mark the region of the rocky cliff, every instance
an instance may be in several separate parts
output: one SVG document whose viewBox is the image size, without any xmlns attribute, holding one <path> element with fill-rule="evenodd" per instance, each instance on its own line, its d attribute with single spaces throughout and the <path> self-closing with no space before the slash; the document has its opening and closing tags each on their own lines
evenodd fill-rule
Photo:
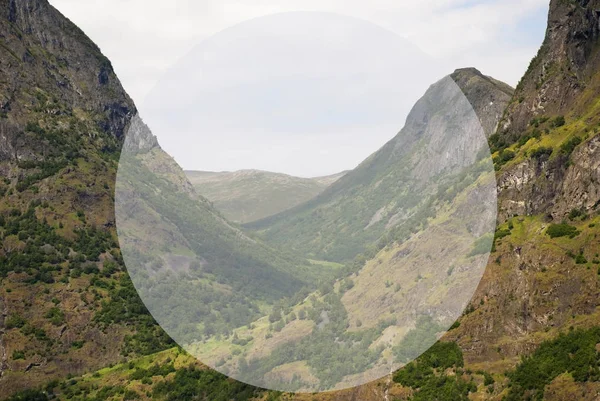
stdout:
<svg viewBox="0 0 600 401">
<path fill-rule="evenodd" d="M 505 159 L 513 157 L 502 171 L 498 179 L 501 202 L 500 219 L 516 215 L 544 214 L 560 222 L 572 209 L 582 209 L 589 213 L 595 209 L 598 198 L 597 148 L 598 142 L 596 136 L 599 124 L 597 100 L 600 93 L 598 42 L 600 30 L 600 1 L 551 1 L 549 19 L 546 36 L 543 44 L 517 88 L 512 101 L 505 113 L 497 133 L 492 140 L 496 150 L 504 151 Z"/>
</svg>

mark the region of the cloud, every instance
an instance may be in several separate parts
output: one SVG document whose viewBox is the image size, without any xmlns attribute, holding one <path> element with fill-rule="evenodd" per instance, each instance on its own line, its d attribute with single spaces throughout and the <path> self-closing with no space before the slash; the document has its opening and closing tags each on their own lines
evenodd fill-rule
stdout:
<svg viewBox="0 0 600 401">
<path fill-rule="evenodd" d="M 163 147 L 187 169 L 230 169 L 253 168 L 270 169 L 297 175 L 323 175 L 354 167 L 399 131 L 410 109 L 431 83 L 445 75 L 446 70 L 406 40 L 372 23 L 331 13 L 291 12 L 253 19 L 223 31 L 198 45 L 165 75 L 140 107 L 142 114 L 153 131 L 158 135 Z M 255 152 L 238 153 L 236 161 L 224 156 L 241 147 L 250 148 Z M 322 158 L 323 150 L 335 151 L 336 157 Z M 354 149 L 347 149 L 352 142 Z"/>
<path fill-rule="evenodd" d="M 325 11 L 365 19 L 410 39 L 431 55 L 451 60 L 456 59 L 471 66 L 481 66 L 489 55 L 479 53 L 481 48 L 506 52 L 496 77 L 514 85 L 520 77 L 516 71 L 524 71 L 523 59 L 511 59 L 511 49 L 523 50 L 519 42 L 530 42 L 527 37 L 512 41 L 508 47 L 503 43 L 502 34 L 507 26 L 517 28 L 519 23 L 534 15 L 547 15 L 548 0 L 432 0 L 426 1 L 398 0 L 256 0 L 251 2 L 228 0 L 174 0 L 166 2 L 155 0 L 50 0 L 52 4 L 82 28 L 112 60 L 124 84 L 135 100 L 141 101 L 166 69 L 189 51 L 199 41 L 237 23 L 270 14 L 289 11 Z M 543 37 L 545 27 L 541 24 L 535 32 L 529 32 L 536 40 L 524 49 L 533 56 Z M 142 71 L 137 67 L 143 65 Z"/>
<path fill-rule="evenodd" d="M 259 0 L 248 2 L 225 0 L 188 1 L 124 0 L 50 0 L 52 4 L 83 29 L 112 61 L 119 77 L 164 147 L 187 169 L 226 170 L 256 168 L 306 176 L 328 174 L 353 167 L 399 131 L 411 106 L 432 82 L 460 67 L 474 66 L 489 75 L 513 85 L 517 83 L 541 43 L 545 29 L 548 0 L 371 0 Z M 318 11 L 352 17 L 340 20 L 330 14 L 315 22 L 303 20 L 301 14 L 290 11 Z M 426 61 L 415 46 L 432 57 Z"/>
</svg>

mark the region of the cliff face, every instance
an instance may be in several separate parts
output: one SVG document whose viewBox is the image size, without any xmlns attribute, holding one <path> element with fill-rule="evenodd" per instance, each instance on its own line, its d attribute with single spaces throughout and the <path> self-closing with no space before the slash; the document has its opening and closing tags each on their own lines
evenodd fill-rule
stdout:
<svg viewBox="0 0 600 401">
<path fill-rule="evenodd" d="M 135 106 L 123 89 L 115 75 L 111 63 L 84 33 L 44 0 L 1 0 L 0 5 L 0 17 L 2 28 L 0 36 L 1 70 L 2 75 L 0 109 L 17 128 L 23 128 L 29 113 L 36 107 L 38 112 L 53 115 L 63 115 L 78 109 L 95 111 L 94 121 L 99 129 L 121 138 L 130 119 L 135 113 Z M 40 100 L 39 90 L 46 91 L 48 96 L 45 103 Z"/>
<path fill-rule="evenodd" d="M 517 155 L 502 170 L 498 179 L 500 199 L 500 221 L 515 215 L 544 214 L 556 220 L 562 220 L 572 209 L 583 209 L 587 212 L 593 211 L 597 205 L 599 192 L 597 167 L 598 153 L 598 140 L 596 136 L 599 124 L 597 100 L 600 90 L 598 43 L 600 28 L 600 1 L 551 1 L 547 33 L 543 44 L 516 90 L 513 98 L 504 115 L 497 133 L 491 140 L 501 150 L 505 148 Z M 546 150 L 535 154 L 536 148 Z"/>
<path fill-rule="evenodd" d="M 600 64 L 597 47 L 600 30 L 600 1 L 580 0 L 572 1 L 552 0 L 550 4 L 547 32 L 542 46 L 516 89 L 513 103 L 507 108 L 505 116 L 501 123 L 500 135 L 506 136 L 513 140 L 519 138 L 527 129 L 532 118 L 539 116 L 550 116 L 564 114 L 570 111 L 585 89 L 591 84 Z"/>
<path fill-rule="evenodd" d="M 463 68 L 455 71 L 451 76 L 456 83 L 465 95 L 479 119 L 485 134 L 488 137 L 496 132 L 501 118 L 514 93 L 514 89 L 508 85 L 491 77 L 485 76 L 481 72 L 474 68 Z"/>
<path fill-rule="evenodd" d="M 504 371 L 512 368 L 522 355 L 532 353 L 543 340 L 550 339 L 570 326 L 587 327 L 598 325 L 599 289 L 595 256 L 600 248 L 597 239 L 596 221 L 600 202 L 600 124 L 598 102 L 600 95 L 600 61 L 598 53 L 600 2 L 551 0 L 547 34 L 541 49 L 516 89 L 496 132 L 489 140 L 495 153 L 499 202 L 498 231 L 500 235 L 484 276 L 472 304 L 472 312 L 463 317 L 460 328 L 449 333 L 447 338 L 458 342 L 472 365 L 492 371 Z M 568 240 L 550 238 L 546 231 L 551 224 L 563 222 L 576 227 L 582 232 Z"/>
</svg>

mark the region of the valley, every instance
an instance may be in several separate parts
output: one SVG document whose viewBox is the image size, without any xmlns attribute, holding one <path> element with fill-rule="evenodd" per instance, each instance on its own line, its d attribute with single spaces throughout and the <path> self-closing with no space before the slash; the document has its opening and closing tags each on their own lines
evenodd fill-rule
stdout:
<svg viewBox="0 0 600 401">
<path fill-rule="evenodd" d="M 181 169 L 156 145 L 147 150 L 138 144 L 153 143 L 150 131 L 136 128 L 135 135 L 127 135 L 121 156 L 115 194 L 116 221 L 123 258 L 133 282 L 151 313 L 174 340 L 198 359 L 221 372 L 258 386 L 288 391 L 312 392 L 348 388 L 383 377 L 427 350 L 463 311 L 482 274 L 493 237 L 496 205 L 494 171 L 489 151 L 486 158 L 486 134 L 467 96 L 485 86 L 491 98 L 508 99 L 503 87 L 475 70 L 460 71 L 435 83 L 415 105 L 403 130 L 380 151 L 311 200 L 284 213 L 306 216 L 305 209 L 323 201 L 335 212 L 329 219 L 322 210 L 313 213 L 311 228 L 301 227 L 294 216 L 283 223 L 318 238 L 314 245 L 328 247 L 331 253 L 344 256 L 329 261 L 344 267 L 332 270 L 310 261 L 325 256 L 307 252 L 292 242 L 303 239 L 302 235 L 284 232 L 276 236 L 287 243 L 262 243 L 262 232 L 255 235 L 229 224 L 209 202 L 190 191 Z M 326 230 L 339 232 L 335 243 L 329 244 L 321 237 Z M 353 243 L 352 254 L 345 254 Z"/>
<path fill-rule="evenodd" d="M 598 1 L 551 1 L 547 38 L 515 90 L 471 68 L 456 70 L 439 89 L 459 88 L 471 107 L 463 109 L 479 122 L 468 127 L 489 140 L 490 154 L 482 158 L 453 136 L 436 138 L 426 126 L 440 127 L 435 103 L 423 100 L 404 131 L 352 171 L 296 205 L 288 203 L 277 214 L 238 220 L 198 193 L 184 172 L 159 146 L 97 46 L 45 0 L 0 0 L 0 172 L 0 400 L 178 400 L 182 399 L 335 401 L 366 400 L 596 400 L 600 392 L 599 362 L 600 284 L 598 120 Z M 445 147 L 458 148 L 434 168 L 409 155 L 427 155 Z M 199 355 L 212 366 L 253 384 L 279 384 L 280 391 L 268 391 L 229 378 L 196 360 Z M 172 314 L 180 304 L 195 312 L 182 320 Z M 419 197 L 407 190 L 416 182 L 425 182 Z M 497 206 L 483 201 L 492 188 L 497 194 Z M 422 138 L 441 147 L 418 146 Z M 458 290 L 467 277 L 471 291 Z M 415 350 L 427 351 L 414 361 Z M 183 339 L 178 347 L 171 337 Z"/>
</svg>

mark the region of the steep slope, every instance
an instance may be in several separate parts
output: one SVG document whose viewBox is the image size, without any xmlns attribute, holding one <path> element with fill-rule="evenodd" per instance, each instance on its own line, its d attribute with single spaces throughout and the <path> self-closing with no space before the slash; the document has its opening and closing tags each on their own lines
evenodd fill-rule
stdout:
<svg viewBox="0 0 600 401">
<path fill-rule="evenodd" d="M 505 218 L 514 215 L 547 214 L 560 221 L 573 209 L 593 210 L 598 197 L 597 176 L 597 133 L 600 122 L 598 118 L 598 94 L 600 90 L 599 60 L 598 51 L 600 2 L 592 1 L 551 1 L 549 23 L 545 40 L 520 83 L 501 123 L 501 127 L 491 140 L 492 146 L 508 164 L 499 178 L 502 195 L 501 216 Z M 527 152 L 535 157 L 526 157 Z"/>
<path fill-rule="evenodd" d="M 222 212 L 225 217 L 235 222 L 246 223 L 261 219 L 287 210 L 316 196 L 341 177 L 345 173 L 307 179 L 282 174 L 256 170 L 243 170 L 234 172 L 212 172 L 186 171 L 186 175 L 198 193 L 212 201 L 216 208 Z"/>
<path fill-rule="evenodd" d="M 429 89 L 426 95 L 413 108 L 402 131 L 378 151 L 315 198 L 286 212 L 246 225 L 250 229 L 255 230 L 268 241 L 281 246 L 289 247 L 318 259 L 346 262 L 369 249 L 369 245 L 382 239 L 385 244 L 389 241 L 382 235 L 389 233 L 391 237 L 400 238 L 413 228 L 399 224 L 409 216 L 415 214 L 423 194 L 413 188 L 398 186 L 408 178 L 415 185 L 428 180 L 448 167 L 455 168 L 468 160 L 458 160 L 465 148 L 478 145 L 475 138 L 468 139 L 465 135 L 445 138 L 443 143 L 435 144 L 440 149 L 452 149 L 452 154 L 445 155 L 441 158 L 430 148 L 421 150 L 422 143 L 429 141 L 433 132 L 441 132 L 440 124 L 447 124 L 446 130 L 462 124 L 448 121 L 441 123 L 437 121 L 438 110 L 430 110 L 429 105 L 433 99 L 444 95 L 446 88 L 441 81 Z M 480 121 L 487 137 L 492 134 L 513 91 L 508 86 L 483 75 L 475 69 L 463 69 L 456 72 L 449 77 L 463 92 Z M 427 161 L 427 157 L 439 157 Z"/>
<path fill-rule="evenodd" d="M 0 395 L 7 396 L 17 389 L 35 386 L 52 379 L 103 367 L 120 359 L 126 348 L 137 349 L 135 337 L 143 333 L 155 338 L 154 345 L 147 343 L 147 352 L 169 343 L 144 312 L 143 306 L 130 297 L 129 315 L 127 324 L 118 324 L 108 330 L 101 324 L 103 304 L 112 302 L 110 294 L 122 288 L 126 298 L 127 284 L 119 285 L 123 275 L 115 240 L 112 193 L 120 142 L 136 108 L 122 88 L 113 71 L 110 63 L 84 34 L 45 1 L 38 0 L 0 1 L 0 168 L 2 179 L 0 206 L 0 275 L 1 279 L 0 308 Z"/>
<path fill-rule="evenodd" d="M 598 387 L 593 376 L 569 373 L 559 354 L 546 353 L 535 361 L 518 364 L 523 355 L 533 353 L 544 340 L 553 345 L 557 336 L 575 329 L 592 330 L 599 325 L 599 282 L 597 228 L 600 199 L 598 188 L 598 167 L 600 159 L 598 152 L 598 101 L 600 97 L 598 62 L 599 3 L 594 1 L 567 1 L 553 0 L 550 4 L 549 24 L 543 45 L 517 88 L 497 133 L 490 138 L 498 173 L 499 219 L 496 248 L 468 314 L 460 322 L 460 326 L 446 338 L 458 341 L 465 354 L 465 359 L 473 368 L 496 372 L 510 371 L 518 365 L 514 378 L 522 381 L 510 393 L 510 399 L 519 399 L 529 394 L 560 400 L 560 394 L 573 394 L 576 399 L 593 399 L 598 396 Z M 539 364 L 558 367 L 552 372 L 545 371 Z M 592 364 L 597 363 L 598 355 L 592 351 Z M 572 344 L 578 343 L 573 334 Z"/>
<path fill-rule="evenodd" d="M 333 185 L 325 206 L 313 215 L 311 211 L 289 221 L 293 228 L 300 226 L 300 233 L 318 238 L 309 246 L 340 254 L 353 246 L 368 250 L 333 283 L 323 282 L 317 291 L 286 304 L 247 327 L 235 328 L 229 338 L 207 339 L 187 349 L 207 361 L 217 361 L 216 368 L 248 383 L 288 391 L 305 391 L 343 389 L 384 376 L 421 353 L 436 341 L 436 333 L 451 326 L 469 300 L 483 271 L 493 235 L 496 211 L 494 171 L 490 157 L 481 157 L 487 146 L 487 138 L 476 113 L 456 80 L 469 90 L 482 115 L 493 111 L 495 93 L 480 92 L 480 85 L 495 86 L 494 82 L 474 70 L 464 70 L 436 82 L 415 105 L 402 132 L 377 153 L 341 179 L 353 183 L 353 187 Z M 323 201 L 322 195 L 298 209 Z M 365 215 L 372 219 L 363 226 L 361 220 Z M 291 245 L 296 237 L 281 238 Z M 335 213 L 328 217 L 326 208 Z M 282 230 L 280 235 L 293 235 Z M 338 228 L 338 233 L 327 231 Z"/>
<path fill-rule="evenodd" d="M 300 287 L 300 280 L 289 272 L 299 273 L 298 264 L 249 238 L 227 222 L 205 199 L 198 196 L 180 168 L 162 151 L 137 114 L 135 106 L 121 86 L 109 62 L 84 34 L 44 0 L 11 1 L 0 3 L 0 69 L 2 73 L 0 84 L 0 168 L 3 178 L 0 188 L 0 277 L 2 284 L 0 300 L 0 396 L 5 397 L 19 389 L 38 386 L 51 380 L 104 367 L 130 355 L 151 353 L 172 345 L 172 341 L 154 321 L 139 298 L 126 272 L 115 231 L 114 188 L 120 151 L 139 153 L 140 174 L 158 174 L 169 183 L 164 189 L 165 193 L 178 195 L 187 209 L 204 222 L 204 231 L 193 234 L 214 240 L 200 245 L 204 263 L 219 263 L 220 269 L 215 272 L 231 289 L 239 290 L 240 282 L 272 296 L 277 292 L 267 291 L 275 281 L 283 292 L 289 286 Z M 254 264 L 256 276 L 240 280 L 235 271 L 241 261 Z M 249 307 L 232 318 L 249 319 L 258 306 Z M 165 234 L 180 236 L 190 242 L 190 232 L 174 230 Z M 164 247 L 171 242 L 156 232 L 155 239 Z M 221 311 L 215 310 L 215 325 L 219 327 Z M 166 261 L 165 269 L 173 268 L 173 261 Z M 147 214 L 149 224 L 158 216 Z"/>
</svg>

